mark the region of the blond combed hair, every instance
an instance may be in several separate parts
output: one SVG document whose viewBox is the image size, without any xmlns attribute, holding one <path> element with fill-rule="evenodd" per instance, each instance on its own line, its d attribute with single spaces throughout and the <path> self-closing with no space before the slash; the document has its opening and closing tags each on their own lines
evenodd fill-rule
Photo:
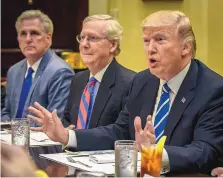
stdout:
<svg viewBox="0 0 223 178">
<path fill-rule="evenodd" d="M 123 32 L 123 28 L 116 19 L 109 15 L 103 14 L 97 14 L 99 15 L 94 15 L 86 17 L 83 22 L 83 24 L 89 21 L 100 20 L 104 21 L 106 25 L 106 29 L 107 35 L 108 40 L 116 40 L 118 43 L 117 47 L 115 51 L 115 56 L 116 56 L 121 52 L 120 45 L 120 41 L 122 38 Z"/>
<path fill-rule="evenodd" d="M 155 27 L 162 26 L 166 26 L 175 25 L 178 33 L 181 39 L 183 44 L 190 43 L 191 45 L 191 49 L 192 57 L 194 58 L 196 54 L 196 41 L 195 36 L 189 19 L 183 12 L 177 11 L 166 10 L 162 11 L 158 11 L 150 15 L 144 19 L 142 23 L 142 27 L 143 29 L 150 26 Z"/>
<path fill-rule="evenodd" d="M 21 24 L 21 22 L 25 20 L 38 19 L 39 19 L 42 25 L 43 29 L 44 32 L 47 33 L 51 33 L 53 36 L 53 31 L 54 29 L 53 24 L 50 18 L 44 13 L 39 10 L 29 10 L 25 11 L 18 17 L 16 22 L 15 25 L 17 32 L 18 34 Z"/>
</svg>

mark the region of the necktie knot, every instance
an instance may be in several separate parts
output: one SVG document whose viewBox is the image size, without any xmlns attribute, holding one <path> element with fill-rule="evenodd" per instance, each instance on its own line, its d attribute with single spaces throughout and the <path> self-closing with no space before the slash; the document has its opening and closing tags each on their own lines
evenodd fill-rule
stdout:
<svg viewBox="0 0 223 178">
<path fill-rule="evenodd" d="M 95 85 L 95 84 L 97 81 L 98 80 L 94 77 L 91 77 L 88 82 L 89 87 L 90 86 Z"/>
<path fill-rule="evenodd" d="M 163 92 L 165 93 L 169 93 L 171 89 L 169 88 L 167 83 L 166 82 L 163 86 Z"/>
<path fill-rule="evenodd" d="M 34 71 L 31 66 L 30 68 L 29 66 L 27 76 L 31 76 Z"/>
</svg>

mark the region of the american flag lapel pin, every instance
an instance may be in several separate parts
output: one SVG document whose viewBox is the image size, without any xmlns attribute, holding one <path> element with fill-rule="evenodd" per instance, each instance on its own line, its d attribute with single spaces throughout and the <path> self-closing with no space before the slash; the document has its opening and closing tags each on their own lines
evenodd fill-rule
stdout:
<svg viewBox="0 0 223 178">
<path fill-rule="evenodd" d="M 183 103 L 185 103 L 186 99 L 183 97 L 181 101 Z"/>
</svg>

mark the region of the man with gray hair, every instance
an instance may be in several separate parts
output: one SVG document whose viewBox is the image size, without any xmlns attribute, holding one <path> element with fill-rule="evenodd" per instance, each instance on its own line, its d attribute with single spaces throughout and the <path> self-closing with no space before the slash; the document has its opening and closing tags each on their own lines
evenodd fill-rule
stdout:
<svg viewBox="0 0 223 178">
<path fill-rule="evenodd" d="M 74 76 L 70 88 L 70 92 L 62 121 L 63 125 L 71 129 L 75 128 L 82 129 L 87 129 L 111 124 L 115 122 L 118 117 L 119 113 L 123 108 L 125 104 L 127 86 L 135 73 L 119 64 L 115 58 L 120 52 L 120 42 L 123 33 L 123 29 L 119 23 L 111 16 L 101 14 L 103 15 L 93 15 L 85 18 L 83 22 L 81 33 L 76 38 L 79 44 L 80 54 L 84 63 L 88 68 L 88 70 L 80 72 Z"/>
<path fill-rule="evenodd" d="M 19 43 L 20 50 L 26 58 L 12 66 L 8 71 L 7 76 L 7 80 L 5 106 L 1 114 L 1 121 L 8 121 L 13 118 L 26 118 L 28 113 L 28 106 L 33 106 L 34 102 L 38 102 L 50 111 L 57 109 L 59 117 L 61 117 L 66 103 L 69 91 L 71 80 L 73 76 L 73 71 L 67 63 L 56 55 L 50 48 L 52 42 L 53 28 L 53 24 L 50 18 L 45 14 L 38 10 L 29 10 L 23 12 L 18 18 L 15 25 L 17 32 L 17 39 Z M 36 126 L 34 122 L 30 125 Z"/>
<path fill-rule="evenodd" d="M 129 88 L 129 94 L 127 103 L 124 109 L 120 114 L 115 124 L 104 127 L 86 130 L 67 131 L 62 125 L 55 112 L 53 112 L 53 116 L 49 118 L 45 109 L 37 103 L 34 104 L 36 108 L 29 108 L 33 113 L 42 113 L 38 115 L 41 119 L 29 116 L 30 119 L 42 124 L 42 129 L 52 140 L 57 141 L 77 150 L 94 150 L 113 149 L 115 140 L 125 140 L 127 139 L 136 140 L 139 148 L 151 145 L 158 142 L 162 136 L 166 136 L 165 145 L 162 154 L 162 167 L 170 170 L 167 176 L 179 174 L 200 173 L 210 174 L 212 169 L 218 166 L 218 158 L 223 155 L 223 151 L 222 147 L 223 143 L 223 78 L 219 75 L 211 70 L 200 61 L 194 58 L 196 50 L 196 43 L 194 34 L 189 19 L 184 13 L 177 11 L 159 11 L 150 15 L 143 21 L 142 25 L 144 49 L 149 66 L 150 68 L 135 75 Z"/>
</svg>

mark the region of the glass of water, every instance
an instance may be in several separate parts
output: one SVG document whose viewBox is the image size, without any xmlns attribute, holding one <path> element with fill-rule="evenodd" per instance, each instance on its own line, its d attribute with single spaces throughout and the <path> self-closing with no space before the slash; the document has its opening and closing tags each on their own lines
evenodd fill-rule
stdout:
<svg viewBox="0 0 223 178">
<path fill-rule="evenodd" d="M 119 140 L 115 142 L 115 177 L 137 177 L 137 156 L 138 154 L 136 142 L 131 140 Z"/>
<path fill-rule="evenodd" d="M 12 140 L 12 144 L 17 145 L 23 147 L 28 153 L 30 142 L 30 127 L 29 120 L 26 118 L 14 118 L 11 120 L 11 124 Z"/>
</svg>

